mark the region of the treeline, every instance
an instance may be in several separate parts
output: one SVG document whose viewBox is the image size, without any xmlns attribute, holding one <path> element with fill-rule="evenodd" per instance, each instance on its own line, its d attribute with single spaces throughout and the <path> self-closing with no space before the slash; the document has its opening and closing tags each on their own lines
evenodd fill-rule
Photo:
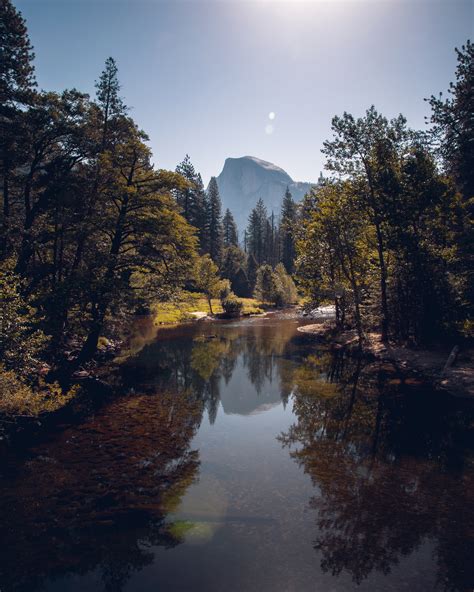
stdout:
<svg viewBox="0 0 474 592">
<path fill-rule="evenodd" d="M 198 289 L 206 273 L 212 275 L 212 285 L 233 308 L 235 301 L 229 285 L 220 281 L 227 277 L 245 297 L 253 294 L 256 282 L 246 283 L 246 256 L 239 246 L 237 228 L 229 210 L 223 216 L 217 183 L 213 177 L 206 191 L 188 156 L 171 172 L 154 167 L 146 133 L 135 123 L 122 97 L 116 62 L 110 57 L 98 79 L 94 98 L 73 88 L 60 93 L 38 90 L 35 79 L 34 56 L 23 18 L 9 0 L 0 0 L 0 193 L 1 197 L 0 234 L 0 388 L 4 396 L 13 380 L 30 380 L 48 372 L 48 367 L 67 367 L 71 372 L 94 357 L 104 334 L 113 335 L 113 327 L 128 315 L 148 311 L 152 304 L 175 297 L 183 287 Z"/>
<path fill-rule="evenodd" d="M 451 84 L 448 98 L 430 97 L 432 127 L 424 133 L 409 128 L 403 115 L 389 121 L 372 107 L 358 120 L 346 112 L 332 121 L 333 138 L 324 143 L 323 153 L 327 156 L 326 167 L 333 175 L 307 195 L 302 205 L 297 245 L 298 255 L 298 278 L 308 297 L 316 304 L 328 299 L 335 303 L 338 326 L 354 326 L 361 340 L 368 331 L 379 330 L 383 341 L 390 337 L 414 343 L 426 342 L 462 334 L 472 334 L 473 270 L 474 138 L 474 46 L 470 41 L 457 52 L 458 62 L 455 82 Z"/>
<path fill-rule="evenodd" d="M 238 230 L 233 216 L 228 208 L 222 217 L 222 205 L 216 178 L 212 177 L 205 191 L 201 176 L 195 169 L 188 155 L 184 159 L 175 170 L 188 181 L 186 188 L 175 190 L 175 197 L 185 219 L 197 229 L 198 241 L 198 249 L 201 255 L 208 256 L 216 266 L 212 271 L 216 280 L 218 276 L 229 281 L 232 291 L 239 297 L 250 297 L 254 295 L 264 302 L 282 306 L 296 302 L 296 290 L 292 278 L 296 257 L 295 232 L 297 216 L 297 205 L 288 189 L 282 199 L 281 211 L 277 221 L 273 212 L 269 215 L 263 202 L 260 198 L 250 214 L 242 245 L 239 241 Z M 202 286 L 209 286 L 209 263 L 199 267 L 205 279 L 198 282 Z M 210 288 L 209 292 L 217 296 L 219 290 Z M 213 281 L 212 286 L 223 286 Z"/>
<path fill-rule="evenodd" d="M 2 142 L 1 162 L 2 206 L 0 251 L 2 300 L 8 300 L 4 286 L 13 286 L 18 297 L 16 310 L 10 306 L 8 319 L 2 318 L 2 357 L 7 363 L 16 346 L 12 337 L 12 328 L 24 319 L 18 338 L 25 344 L 33 334 L 32 325 L 49 336 L 51 355 L 63 349 L 72 337 L 78 350 L 77 363 L 85 362 L 95 353 L 106 319 L 146 308 L 150 301 L 168 297 L 190 274 L 197 243 L 194 229 L 180 213 L 173 193 L 186 190 L 187 181 L 179 174 L 157 169 L 152 164 L 146 135 L 133 120 L 121 97 L 116 64 L 110 57 L 96 84 L 96 96 L 92 98 L 76 90 L 68 90 L 61 93 L 38 91 L 34 80 L 33 55 L 23 20 L 8 0 L 1 0 L 1 13 L 0 118 Z M 33 307 L 37 314 L 26 313 L 28 307 Z"/>
</svg>

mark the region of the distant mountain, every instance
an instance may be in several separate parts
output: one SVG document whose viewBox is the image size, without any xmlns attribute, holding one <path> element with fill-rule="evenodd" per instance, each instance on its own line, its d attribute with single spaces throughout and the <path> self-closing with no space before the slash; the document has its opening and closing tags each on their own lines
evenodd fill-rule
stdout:
<svg viewBox="0 0 474 592">
<path fill-rule="evenodd" d="M 270 215 L 272 211 L 278 216 L 281 206 L 281 202 L 287 186 L 297 202 L 311 189 L 312 182 L 296 182 L 281 168 L 273 164 L 251 156 L 246 156 L 238 158 L 227 158 L 222 171 L 217 178 L 217 180 L 224 211 L 228 207 L 233 214 L 239 229 L 239 236 L 243 237 L 243 232 L 247 224 L 249 214 L 259 198 L 262 198 Z"/>
</svg>

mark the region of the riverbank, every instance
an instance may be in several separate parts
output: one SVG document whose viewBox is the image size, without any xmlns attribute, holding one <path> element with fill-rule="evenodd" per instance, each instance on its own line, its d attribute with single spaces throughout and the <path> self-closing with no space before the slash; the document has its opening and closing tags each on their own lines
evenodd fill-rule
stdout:
<svg viewBox="0 0 474 592">
<path fill-rule="evenodd" d="M 208 317 L 212 318 L 207 300 L 204 294 L 184 291 L 178 298 L 172 301 L 163 303 L 156 304 L 152 310 L 155 325 L 168 325 L 192 321 L 202 319 Z M 264 304 L 256 299 L 252 298 L 236 298 L 242 305 L 241 316 L 248 316 L 256 314 L 262 314 L 265 308 Z M 224 312 L 221 303 L 220 299 L 212 299 L 211 304 L 213 315 L 220 315 Z"/>
<path fill-rule="evenodd" d="M 419 374 L 421 378 L 431 383 L 437 388 L 444 390 L 456 396 L 470 397 L 474 398 L 474 349 L 470 347 L 462 347 L 457 354 L 450 359 L 451 364 L 447 363 L 452 351 L 452 346 L 440 346 L 427 349 L 410 347 L 391 342 L 385 344 L 381 341 L 379 333 L 368 333 L 360 350 L 356 331 L 337 332 L 333 323 L 327 321 L 316 324 L 307 325 L 297 328 L 299 332 L 312 335 L 316 338 L 337 348 L 343 348 L 355 353 L 383 362 L 389 362 L 393 364 L 402 372 L 409 372 Z"/>
</svg>

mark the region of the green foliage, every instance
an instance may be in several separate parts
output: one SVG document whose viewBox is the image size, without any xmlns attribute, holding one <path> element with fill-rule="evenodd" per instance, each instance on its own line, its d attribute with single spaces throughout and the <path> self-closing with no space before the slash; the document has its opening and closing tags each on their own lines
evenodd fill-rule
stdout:
<svg viewBox="0 0 474 592">
<path fill-rule="evenodd" d="M 288 188 L 287 189 L 283 199 L 281 211 L 281 217 L 279 231 L 279 236 L 281 244 L 281 261 L 289 274 L 293 274 L 296 255 L 296 249 L 295 242 L 297 218 L 297 207 Z"/>
<path fill-rule="evenodd" d="M 236 223 L 232 214 L 229 209 L 226 209 L 223 219 L 222 223 L 223 227 L 223 243 L 224 247 L 229 247 L 233 246 L 238 247 L 238 232 Z"/>
<path fill-rule="evenodd" d="M 274 272 L 275 276 L 276 292 L 276 304 L 279 306 L 283 306 L 297 303 L 298 297 L 297 290 L 293 280 L 287 272 L 283 263 L 279 263 L 275 268 Z"/>
<path fill-rule="evenodd" d="M 432 110 L 431 119 L 442 156 L 447 170 L 452 176 L 465 199 L 470 199 L 474 197 L 474 147 L 472 139 L 474 135 L 474 121 L 472 115 L 474 111 L 474 44 L 469 40 L 460 49 L 456 49 L 457 58 L 456 81 L 450 84 L 448 92 L 450 96 L 445 100 L 442 96 L 442 92 L 438 98 L 433 96 L 429 100 Z"/>
<path fill-rule="evenodd" d="M 18 103 L 28 102 L 35 84 L 33 63 L 34 55 L 29 41 L 25 22 L 21 15 L 15 8 L 10 0 L 0 0 L 0 52 L 0 114 L 5 109 L 12 108 Z"/>
<path fill-rule="evenodd" d="M 436 143 L 443 162 L 444 168 L 459 192 L 461 203 L 461 217 L 457 239 L 458 254 L 454 272 L 461 280 L 460 292 L 465 313 L 463 325 L 465 329 L 474 323 L 472 316 L 472 306 L 474 302 L 474 146 L 474 120 L 473 116 L 474 108 L 474 44 L 469 40 L 460 49 L 456 49 L 457 59 L 456 80 L 450 84 L 448 92 L 450 96 L 446 99 L 432 96 L 429 101 L 432 108 L 431 122 L 433 123 L 432 136 Z"/>
<path fill-rule="evenodd" d="M 0 364 L 0 415 L 14 418 L 20 416 L 37 417 L 43 414 L 58 410 L 68 403 L 77 393 L 78 387 L 73 387 L 69 392 L 64 393 L 58 384 L 46 384 L 40 380 L 39 385 L 34 388 L 24 380 L 20 378 L 16 372 L 12 370 L 5 370 Z"/>
<path fill-rule="evenodd" d="M 217 265 L 221 265 L 223 242 L 223 232 L 221 210 L 221 201 L 217 182 L 215 177 L 211 177 L 207 193 L 208 205 L 207 219 L 208 227 L 208 252 L 211 258 Z"/>
<path fill-rule="evenodd" d="M 184 159 L 176 168 L 176 172 L 182 176 L 186 183 L 173 191 L 178 205 L 182 214 L 188 223 L 196 228 L 199 241 L 199 249 L 201 254 L 209 253 L 210 244 L 209 211 L 210 207 L 209 200 L 204 188 L 201 176 L 195 169 L 188 154 Z"/>
<path fill-rule="evenodd" d="M 317 205 L 305 219 L 302 233 L 298 243 L 298 267 L 302 285 L 315 304 L 319 304 L 328 297 L 334 300 L 336 308 L 336 320 L 340 325 L 345 324 L 347 305 L 352 304 L 350 310 L 361 339 L 362 337 L 362 317 L 361 308 L 365 285 L 371 274 L 370 263 L 374 258 L 372 243 L 373 239 L 365 217 L 358 206 L 357 195 L 354 191 L 354 187 L 348 183 L 328 183 L 317 191 Z"/>
<path fill-rule="evenodd" d="M 234 317 L 235 316 L 240 316 L 243 308 L 243 304 L 233 293 L 229 293 L 225 298 L 221 300 L 222 307 L 226 315 Z"/>
<path fill-rule="evenodd" d="M 293 281 L 287 273 L 283 264 L 277 265 L 274 271 L 270 265 L 265 264 L 260 267 L 257 272 L 257 278 L 255 290 L 255 297 L 264 302 L 271 303 L 280 307 L 295 303 L 297 300 L 297 292 Z"/>
<path fill-rule="evenodd" d="M 221 280 L 218 274 L 219 271 L 217 266 L 212 260 L 209 255 L 205 255 L 197 260 L 194 272 L 195 285 L 197 289 L 205 294 L 207 298 L 211 316 L 213 314 L 212 303 L 212 299 L 220 297 L 222 291 L 227 289 L 229 284 L 227 280 Z"/>
<path fill-rule="evenodd" d="M 103 327 L 112 315 L 116 321 L 137 310 L 146 310 L 152 302 L 169 299 L 191 276 L 197 244 L 194 230 L 180 214 L 174 195 L 190 190 L 191 183 L 178 174 L 154 169 L 146 136 L 127 115 L 127 109 L 119 95 L 120 88 L 115 61 L 109 57 L 97 84 L 97 99 L 93 100 L 77 91 L 30 93 L 28 102 L 9 119 L 8 146 L 2 145 L 2 208 L 0 251 L 3 272 L 12 273 L 7 259 L 13 261 L 17 279 L 13 285 L 19 298 L 28 293 L 28 303 L 33 302 L 44 327 L 52 334 L 51 353 L 60 353 L 69 339 L 82 340 L 82 350 L 77 363 L 85 362 L 95 353 Z M 8 12 L 2 34 L 10 45 L 12 59 L 17 61 L 18 71 L 14 76 L 8 63 L 4 80 L 10 80 L 12 101 L 20 96 L 15 89 L 32 86 L 32 69 L 27 67 L 29 46 L 21 19 L 12 17 L 10 4 L 4 1 L 1 8 Z M 36 346 L 33 337 L 24 340 L 21 329 L 18 338 L 34 359 L 45 344 Z M 2 297 L 8 299 L 10 308 L 24 306 L 15 301 L 8 287 L 3 287 Z M 27 354 L 18 346 L 15 365 L 27 367 Z M 35 311 L 25 309 L 24 315 L 18 312 L 18 324 L 24 318 L 34 323 Z M 9 348 L 6 362 L 9 366 L 14 348 Z"/>
<path fill-rule="evenodd" d="M 251 296 L 252 292 L 251 286 L 245 270 L 241 266 L 238 270 L 235 275 L 232 279 L 232 288 L 236 295 L 242 298 L 247 298 Z"/>
<path fill-rule="evenodd" d="M 247 253 L 255 258 L 255 260 L 259 265 L 265 262 L 265 246 L 267 215 L 267 211 L 262 199 L 259 199 L 255 207 L 250 214 L 247 230 Z"/>
<path fill-rule="evenodd" d="M 420 135 L 408 129 L 402 116 L 389 122 L 372 107 L 363 118 L 357 120 L 347 113 L 333 120 L 334 139 L 325 143 L 324 151 L 328 157 L 328 167 L 340 176 L 341 180 L 329 181 L 313 191 L 304 204 L 302 225 L 298 242 L 298 274 L 307 296 L 317 304 L 328 297 L 334 300 L 338 325 L 355 324 L 360 338 L 365 330 L 372 330 L 379 324 L 383 341 L 390 335 L 399 339 L 421 343 L 452 334 L 461 324 L 466 311 L 464 302 L 467 279 L 461 263 L 464 257 L 461 246 L 463 212 L 453 186 L 438 171 L 434 157 Z"/>
<path fill-rule="evenodd" d="M 4 263 L 0 271 L 0 357 L 5 368 L 9 370 L 13 370 L 23 377 L 39 371 L 44 348 L 45 348 L 49 340 L 39 328 L 41 319 L 37 318 L 35 310 L 21 294 L 21 281 L 8 264 Z"/>
</svg>

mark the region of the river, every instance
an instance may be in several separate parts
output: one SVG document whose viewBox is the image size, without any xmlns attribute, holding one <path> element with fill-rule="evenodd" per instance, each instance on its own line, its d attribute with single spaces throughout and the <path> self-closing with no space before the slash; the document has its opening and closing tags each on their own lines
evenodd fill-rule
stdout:
<svg viewBox="0 0 474 592">
<path fill-rule="evenodd" d="M 159 331 L 156 337 L 133 341 L 133 354 L 120 366 L 121 395 L 75 423 L 63 427 L 25 451 L 10 454 L 1 467 L 0 518 L 0 592 L 23 591 L 70 592 L 247 591 L 254 592 L 433 591 L 465 592 L 474 588 L 474 535 L 473 402 L 437 393 L 416 377 L 401 376 L 391 364 L 362 361 L 316 346 L 313 337 L 296 331 L 302 320 L 278 315 L 235 322 L 198 323 Z"/>
</svg>

